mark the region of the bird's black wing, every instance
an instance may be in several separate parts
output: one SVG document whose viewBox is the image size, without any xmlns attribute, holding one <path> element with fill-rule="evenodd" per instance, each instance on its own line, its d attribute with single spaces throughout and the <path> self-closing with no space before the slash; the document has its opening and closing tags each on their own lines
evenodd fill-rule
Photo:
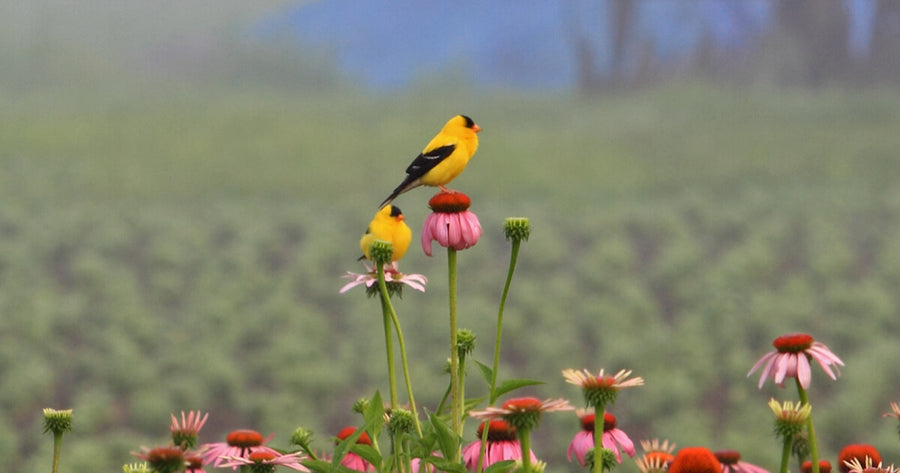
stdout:
<svg viewBox="0 0 900 473">
<path fill-rule="evenodd" d="M 433 149 L 426 153 L 419 154 L 406 169 L 407 175 L 405 178 L 385 200 L 380 204 L 379 208 L 382 208 L 399 195 L 419 185 L 418 180 L 424 175 L 453 153 L 456 148 L 456 144 L 450 144 Z"/>
</svg>

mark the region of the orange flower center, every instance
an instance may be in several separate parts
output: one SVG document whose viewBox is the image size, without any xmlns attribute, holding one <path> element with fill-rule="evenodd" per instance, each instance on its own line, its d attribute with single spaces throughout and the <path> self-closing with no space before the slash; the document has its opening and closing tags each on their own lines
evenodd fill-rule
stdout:
<svg viewBox="0 0 900 473">
<path fill-rule="evenodd" d="M 274 453 L 266 451 L 257 451 L 249 454 L 247 458 L 251 461 L 259 463 L 262 462 L 275 459 L 277 457 Z"/>
<path fill-rule="evenodd" d="M 784 335 L 774 339 L 773 346 L 781 353 L 800 353 L 810 348 L 814 340 L 812 336 L 802 333 L 796 333 L 792 334 Z"/>
<path fill-rule="evenodd" d="M 262 445 L 263 441 L 263 438 L 261 434 L 252 430 L 237 430 L 228 434 L 226 438 L 227 445 L 235 447 L 246 448 Z"/>
<path fill-rule="evenodd" d="M 730 465 L 734 465 L 738 463 L 741 457 L 739 453 L 735 450 L 722 450 L 714 453 L 715 457 L 723 464 Z"/>
<path fill-rule="evenodd" d="M 594 432 L 595 413 L 591 413 L 585 415 L 580 418 L 583 431 Z M 613 430 L 617 427 L 617 420 L 615 416 L 608 412 L 604 412 L 604 418 L 603 431 L 606 432 Z"/>
<path fill-rule="evenodd" d="M 721 473 L 721 465 L 711 451 L 702 447 L 687 447 L 681 449 L 669 467 L 669 473 Z"/>
<path fill-rule="evenodd" d="M 502 408 L 516 411 L 531 412 L 539 412 L 541 409 L 542 403 L 539 399 L 531 397 L 523 397 L 521 398 L 513 398 L 503 403 Z"/>
<path fill-rule="evenodd" d="M 515 430 L 508 422 L 497 419 L 496 420 L 492 420 L 488 423 L 484 422 L 480 425 L 477 432 L 477 436 L 481 438 L 483 434 L 483 430 L 486 424 L 488 424 L 488 441 L 509 441 L 516 440 Z"/>
<path fill-rule="evenodd" d="M 865 461 L 866 457 L 870 458 L 872 465 L 877 465 L 882 462 L 882 458 L 876 448 L 871 445 L 865 444 L 851 444 L 844 447 L 841 451 L 838 457 L 838 466 L 842 472 L 847 473 L 851 470 L 845 463 L 857 459 L 862 466 L 865 466 Z"/>
<path fill-rule="evenodd" d="M 343 428 L 337 435 L 338 440 L 345 440 L 356 432 L 356 428 L 351 426 Z M 359 444 L 371 445 L 372 443 L 370 438 L 366 432 L 362 432 L 356 443 Z"/>
<path fill-rule="evenodd" d="M 434 212 L 443 213 L 459 213 L 468 209 L 471 204 L 471 200 L 467 195 L 460 192 L 439 192 L 432 197 L 429 201 L 429 206 Z"/>
<path fill-rule="evenodd" d="M 826 460 L 819 460 L 819 469 L 820 473 L 831 473 L 831 464 Z M 801 466 L 801 473 L 812 473 L 812 465 L 811 461 L 807 460 Z"/>
</svg>

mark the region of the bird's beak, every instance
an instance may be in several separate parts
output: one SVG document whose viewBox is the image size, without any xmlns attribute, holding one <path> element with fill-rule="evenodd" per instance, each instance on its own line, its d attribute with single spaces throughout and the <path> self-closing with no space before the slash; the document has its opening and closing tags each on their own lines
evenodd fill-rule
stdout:
<svg viewBox="0 0 900 473">
<path fill-rule="evenodd" d="M 480 132 L 482 129 L 479 125 L 475 124 L 474 124 L 472 128 L 472 130 L 476 133 Z"/>
<path fill-rule="evenodd" d="M 405 218 L 402 214 L 397 216 L 398 221 L 404 221 L 405 219 Z"/>
</svg>

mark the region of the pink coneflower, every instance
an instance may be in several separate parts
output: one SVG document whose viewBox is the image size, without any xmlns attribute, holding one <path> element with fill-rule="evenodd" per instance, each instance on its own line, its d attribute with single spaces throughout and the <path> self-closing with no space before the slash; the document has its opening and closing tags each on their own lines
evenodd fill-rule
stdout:
<svg viewBox="0 0 900 473">
<path fill-rule="evenodd" d="M 265 438 L 259 433 L 252 430 L 235 430 L 228 434 L 225 442 L 206 444 L 201 447 L 204 464 L 211 464 L 215 467 L 219 468 L 224 461 L 221 457 L 238 457 L 247 458 L 251 453 L 258 452 L 266 452 L 278 454 L 277 451 L 264 445 L 271 437 Z"/>
<path fill-rule="evenodd" d="M 830 463 L 826 460 L 821 460 L 818 462 L 819 466 L 819 473 L 830 473 L 832 468 Z M 801 464 L 801 473 L 812 473 L 812 463 L 809 459 Z"/>
<path fill-rule="evenodd" d="M 811 379 L 810 359 L 814 360 L 819 364 L 829 377 L 835 380 L 839 374 L 838 365 L 843 366 L 843 362 L 823 344 L 815 341 L 810 335 L 802 333 L 797 333 L 780 336 L 772 342 L 776 350 L 765 355 L 752 367 L 747 376 L 751 375 L 762 366 L 763 368 L 758 387 L 762 388 L 765 380 L 771 376 L 776 384 L 783 389 L 785 378 L 797 378 L 803 389 L 808 389 Z"/>
<path fill-rule="evenodd" d="M 345 454 L 340 463 L 344 466 L 352 470 L 366 472 L 375 470 L 374 466 L 365 460 L 360 456 L 348 450 Z M 345 440 L 354 434 L 357 429 L 351 426 L 343 428 L 336 436 L 339 442 Z M 372 445 L 371 439 L 366 432 L 362 432 L 356 441 L 357 444 Z"/>
<path fill-rule="evenodd" d="M 235 468 L 247 465 L 269 467 L 262 469 L 274 471 L 274 466 L 283 466 L 298 471 L 310 472 L 307 468 L 300 463 L 304 458 L 301 452 L 297 452 L 286 454 L 282 454 L 262 451 L 258 451 L 249 454 L 245 457 L 232 457 L 226 456 L 222 457 L 225 461 L 220 467 L 230 467 Z"/>
<path fill-rule="evenodd" d="M 721 473 L 722 466 L 716 457 L 709 449 L 702 447 L 688 447 L 680 449 L 669 467 L 668 473 Z"/>
<path fill-rule="evenodd" d="M 722 473 L 770 473 L 766 469 L 740 460 L 741 457 L 739 452 L 735 450 L 721 450 L 713 453 L 722 466 Z"/>
<path fill-rule="evenodd" d="M 845 462 L 846 467 L 848 467 L 850 473 L 896 473 L 900 472 L 900 468 L 896 468 L 892 465 L 888 466 L 883 466 L 882 462 L 878 462 L 876 466 L 870 457 L 866 457 L 864 462 L 860 462 L 860 460 L 856 458 L 849 461 Z"/>
<path fill-rule="evenodd" d="M 642 473 L 663 473 L 668 469 L 668 465 L 673 461 L 675 457 L 672 453 L 677 446 L 673 443 L 670 444 L 668 440 L 664 440 L 661 442 L 657 439 L 653 439 L 652 441 L 642 440 L 641 445 L 644 453 L 637 462 L 638 467 Z"/>
<path fill-rule="evenodd" d="M 421 240 L 424 252 L 427 256 L 432 256 L 432 241 L 437 241 L 441 246 L 458 250 L 462 250 L 475 245 L 481 236 L 482 230 L 480 223 L 476 215 L 468 209 L 471 203 L 469 197 L 460 192 L 440 192 L 432 197 L 429 201 L 429 205 L 433 212 L 427 217 L 422 229 Z"/>
<path fill-rule="evenodd" d="M 178 446 L 186 450 L 196 447 L 198 443 L 198 433 L 205 423 L 209 414 L 203 414 L 199 411 L 189 411 L 186 416 L 185 411 L 181 411 L 180 423 L 174 414 L 170 414 L 172 422 L 170 428 L 174 445 Z"/>
<path fill-rule="evenodd" d="M 523 397 L 506 400 L 499 408 L 492 406 L 480 411 L 471 411 L 470 416 L 485 420 L 504 419 L 518 431 L 530 430 L 538 425 L 542 413 L 546 412 L 575 410 L 566 399 L 549 399 L 542 401 L 533 397 Z"/>
<path fill-rule="evenodd" d="M 842 473 L 849 473 L 852 467 L 848 464 L 855 460 L 861 465 L 865 465 L 867 461 L 871 464 L 881 464 L 882 458 L 879 452 L 874 446 L 866 444 L 851 444 L 845 446 L 840 452 L 838 456 L 838 467 Z"/>
<path fill-rule="evenodd" d="M 644 385 L 643 377 L 628 378 L 633 371 L 622 369 L 614 375 L 605 374 L 603 368 L 596 375 L 587 370 L 578 371 L 573 369 L 566 369 L 561 372 L 567 382 L 581 387 L 585 400 L 590 407 L 598 408 L 614 402 L 619 390 Z"/>
<path fill-rule="evenodd" d="M 522 447 L 516 436 L 514 428 L 505 421 L 496 419 L 481 424 L 478 429 L 477 434 L 478 439 L 465 446 L 462 451 L 462 456 L 465 466 L 469 471 L 474 472 L 478 470 L 478 460 L 482 444 L 481 440 L 486 423 L 488 427 L 488 434 L 482 469 L 495 463 L 507 460 L 520 460 L 522 456 Z M 530 451 L 531 462 L 538 462 L 537 457 Z"/>
<path fill-rule="evenodd" d="M 622 463 L 621 451 L 625 451 L 632 458 L 635 454 L 635 448 L 633 443 L 623 431 L 617 428 L 617 422 L 615 416 L 608 412 L 604 412 L 603 432 L 601 440 L 603 448 L 612 451 L 615 455 L 617 462 Z M 588 451 L 594 448 L 594 432 L 595 412 L 578 411 L 578 415 L 581 422 L 582 430 L 575 435 L 567 450 L 567 458 L 571 461 L 573 453 L 580 465 L 585 466 L 585 457 Z"/>
<path fill-rule="evenodd" d="M 402 285 L 406 285 L 418 291 L 424 292 L 427 279 L 424 275 L 418 274 L 404 274 L 399 271 L 397 263 L 393 262 L 392 264 L 384 266 L 384 271 L 385 281 L 389 291 L 393 293 L 398 292 L 402 289 Z M 372 295 L 378 292 L 376 269 L 363 262 L 367 272 L 365 273 L 358 273 L 348 272 L 342 277 L 351 281 L 340 288 L 339 293 L 343 294 L 356 286 L 365 285 L 368 294 Z"/>
<path fill-rule="evenodd" d="M 201 455 L 194 453 L 187 453 L 185 459 L 187 464 L 186 469 L 186 473 L 205 473 L 205 470 L 203 468 L 204 463 Z"/>
<path fill-rule="evenodd" d="M 184 451 L 177 447 L 171 445 L 166 447 L 159 447 L 132 454 L 138 458 L 147 462 L 154 471 L 160 473 L 174 473 L 180 471 L 186 467 L 186 461 Z"/>
</svg>

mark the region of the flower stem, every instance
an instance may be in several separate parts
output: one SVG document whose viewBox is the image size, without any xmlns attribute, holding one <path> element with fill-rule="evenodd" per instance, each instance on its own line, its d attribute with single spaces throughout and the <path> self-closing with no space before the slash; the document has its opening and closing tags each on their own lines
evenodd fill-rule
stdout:
<svg viewBox="0 0 900 473">
<path fill-rule="evenodd" d="M 530 444 L 530 430 L 522 430 L 518 432 L 519 441 L 520 441 L 522 452 L 522 473 L 531 473 L 532 467 L 531 468 L 530 451 L 531 453 Z"/>
<path fill-rule="evenodd" d="M 593 462 L 592 473 L 602 473 L 603 460 L 602 451 L 602 438 L 604 430 L 605 406 L 603 403 L 596 405 L 594 410 L 595 412 L 593 432 L 594 446 Z"/>
<path fill-rule="evenodd" d="M 376 263 L 376 271 L 381 297 L 381 302 L 383 313 L 383 319 L 385 342 L 389 381 L 391 409 L 397 408 L 398 402 L 396 383 L 396 377 L 393 352 L 393 343 L 391 333 L 391 314 L 393 311 L 390 301 L 386 285 L 383 265 Z"/>
<path fill-rule="evenodd" d="M 403 372 L 411 409 L 413 414 L 413 418 L 416 429 L 421 438 L 422 432 L 418 417 L 417 405 L 414 398 L 408 365 L 403 335 L 398 318 L 389 300 L 388 304 L 392 321 L 395 327 L 397 334 Z"/>
<path fill-rule="evenodd" d="M 793 436 L 786 435 L 784 439 L 782 454 L 781 462 L 780 473 L 789 473 L 788 466 L 790 458 L 791 448 L 793 441 Z"/>
<path fill-rule="evenodd" d="M 459 390 L 460 385 L 459 380 L 459 361 L 457 345 L 457 302 L 456 298 L 457 290 L 457 252 L 454 248 L 448 247 L 448 271 L 450 334 L 450 347 L 451 365 L 450 369 L 451 379 L 451 402 L 452 420 L 451 425 L 455 434 L 461 437 L 461 419 L 460 404 L 461 398 Z M 459 449 L 453 454 L 452 462 L 458 462 L 460 454 Z"/>
<path fill-rule="evenodd" d="M 52 473 L 57 473 L 58 469 L 59 460 L 60 456 L 63 432 L 54 432 L 53 462 L 52 465 Z"/>
<path fill-rule="evenodd" d="M 819 465 L 817 443 L 814 426 L 813 425 L 812 414 L 807 419 L 807 426 L 808 438 L 810 445 L 810 450 L 812 473 L 819 473 Z M 799 378 L 795 378 L 801 403 L 805 405 L 809 405 L 808 396 L 806 391 L 801 384 Z"/>
<path fill-rule="evenodd" d="M 496 398 L 495 391 L 497 378 L 498 374 L 502 331 L 502 325 L 504 310 L 512 278 L 515 270 L 521 241 L 516 239 L 512 243 L 510 260 L 508 272 L 501 298 L 498 311 L 497 322 L 496 337 L 489 395 L 490 395 L 490 403 L 492 406 Z"/>
</svg>

